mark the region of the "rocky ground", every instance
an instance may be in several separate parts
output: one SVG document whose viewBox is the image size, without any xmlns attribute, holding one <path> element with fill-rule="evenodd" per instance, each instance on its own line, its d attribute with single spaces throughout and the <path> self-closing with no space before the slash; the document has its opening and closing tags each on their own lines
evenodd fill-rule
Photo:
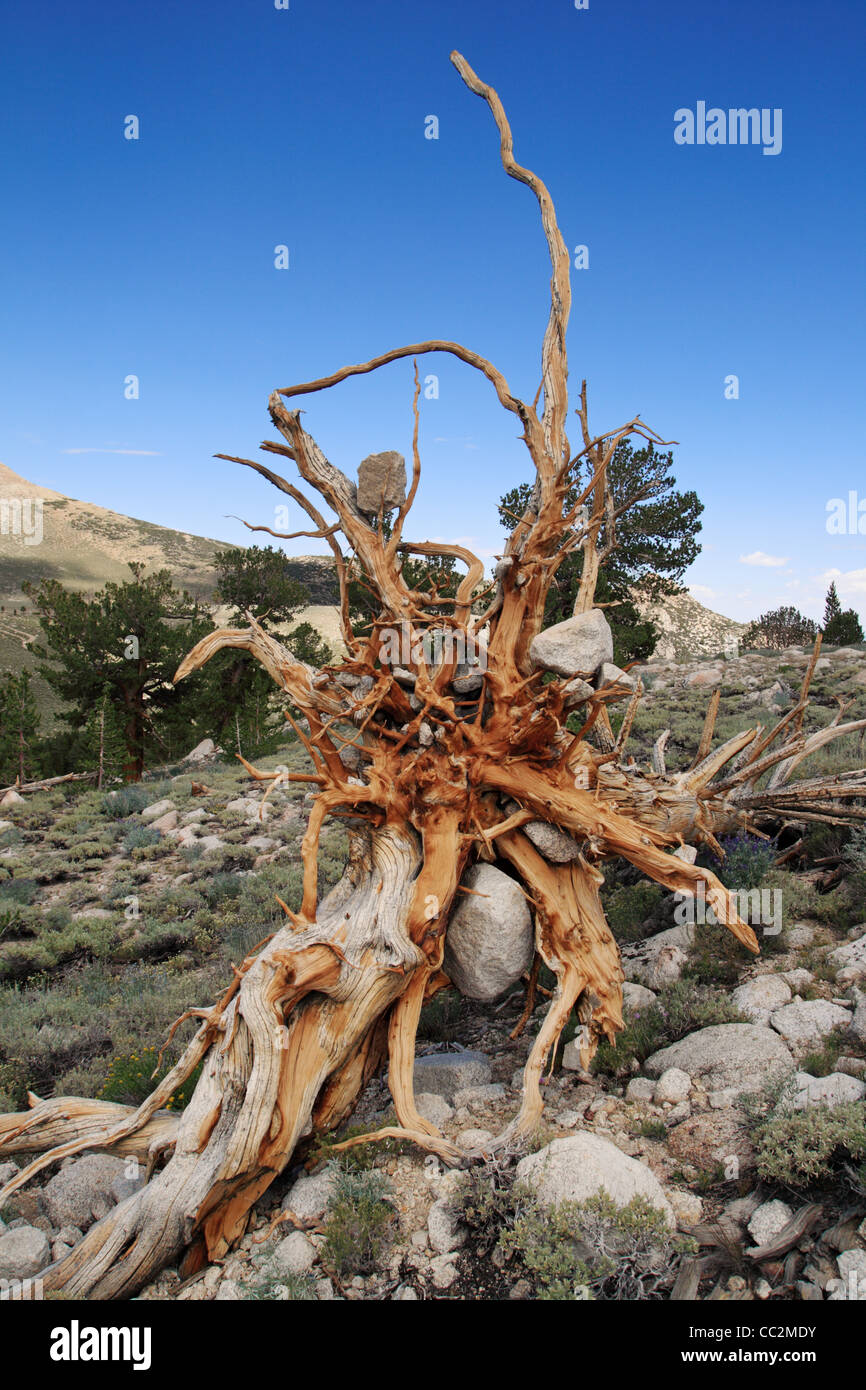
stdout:
<svg viewBox="0 0 866 1390">
<path fill-rule="evenodd" d="M 755 959 L 713 925 L 677 923 L 673 899 L 612 864 L 603 896 L 624 956 L 626 1028 L 616 1049 L 602 1046 L 589 1074 L 582 1072 L 568 1029 L 546 1085 L 544 1123 L 529 1150 L 491 1161 L 471 1175 L 445 1170 L 437 1160 L 389 1140 L 335 1153 L 330 1144 L 305 1154 L 261 1200 L 239 1249 L 186 1280 L 170 1269 L 140 1294 L 143 1299 L 509 1299 L 615 1297 L 838 1300 L 866 1297 L 866 868 L 846 833 L 817 829 L 784 866 L 751 842 L 740 859 L 761 889 L 779 894 L 780 913 Z M 20 1108 L 28 1084 L 41 1094 L 100 1094 L 132 1104 L 148 1092 L 154 1053 L 177 1014 L 216 996 L 229 970 L 271 928 L 276 891 L 294 907 L 300 888 L 298 848 L 306 817 L 303 786 L 280 792 L 265 803 L 242 769 L 205 751 L 132 791 L 79 793 L 58 789 L 0 806 L 0 1040 L 0 1107 Z M 521 985 L 491 1003 L 473 1003 L 447 991 L 424 1008 L 414 1081 L 420 1110 L 460 1143 L 479 1146 L 504 1127 L 517 1105 L 523 1064 L 546 1005 L 543 996 L 522 1035 L 511 1037 L 525 1000 Z M 795 649 L 715 661 L 649 663 L 639 671 L 648 693 L 633 732 L 634 755 L 641 758 L 662 729 L 671 727 L 668 766 L 694 752 L 709 689 L 723 685 L 718 737 L 789 708 L 808 656 Z M 134 1162 L 94 1154 L 72 1158 L 10 1200 L 0 1215 L 0 1280 L 30 1279 L 76 1244 L 88 1227 L 143 1180 Z M 814 728 L 833 717 L 836 694 L 863 701 L 866 652 L 830 651 L 819 663 L 809 715 Z M 387 1083 L 371 1082 L 351 1123 L 354 1133 L 380 1128 L 393 1118 Z M 321 845 L 324 883 L 339 877 L 345 840 L 337 826 Z M 817 770 L 863 765 L 856 737 L 831 747 Z M 295 744 L 280 755 L 287 767 L 304 765 Z M 15 1157 L 0 1164 L 0 1183 L 12 1173 Z"/>
</svg>

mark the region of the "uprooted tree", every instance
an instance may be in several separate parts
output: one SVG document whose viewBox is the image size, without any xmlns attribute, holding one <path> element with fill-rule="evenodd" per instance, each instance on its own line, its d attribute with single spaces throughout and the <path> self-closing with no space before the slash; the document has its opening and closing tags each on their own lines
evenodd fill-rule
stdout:
<svg viewBox="0 0 866 1390">
<path fill-rule="evenodd" d="M 0 1194 L 0 1203 L 46 1166 L 88 1148 L 135 1156 L 146 1166 L 147 1183 L 93 1226 L 73 1251 L 44 1271 L 44 1288 L 99 1299 L 129 1297 L 181 1255 L 185 1274 L 222 1255 L 243 1235 L 252 1205 L 287 1165 L 301 1140 L 337 1128 L 350 1114 L 364 1085 L 386 1063 L 398 1124 L 376 1134 L 413 1140 L 452 1164 L 483 1156 L 462 1151 L 420 1115 L 413 1096 L 414 1041 L 421 1004 L 450 980 L 443 969 L 449 926 L 467 870 L 479 861 L 497 864 L 518 884 L 532 908 L 535 954 L 555 975 L 556 987 L 528 1057 L 518 1114 L 483 1153 L 515 1149 L 539 1122 L 544 1065 L 573 1010 L 579 1022 L 582 1061 L 587 1066 L 602 1035 L 613 1040 L 622 1025 L 620 957 L 598 897 L 604 861 L 619 855 L 665 888 L 693 894 L 701 882 L 715 914 L 749 950 L 758 951 L 755 933 L 735 914 L 736 897 L 694 859 L 693 846 L 717 846 L 716 835 L 769 820 L 863 821 L 866 771 L 791 783 L 791 774 L 811 752 L 866 720 L 803 734 L 803 719 L 815 654 L 796 705 L 773 729 L 751 728 L 712 749 L 718 692 L 713 696 L 695 758 L 685 771 L 666 770 L 662 735 L 646 768 L 625 753 L 642 687 L 612 665 L 604 614 L 594 604 L 602 529 L 609 539 L 617 521 L 606 469 L 620 441 L 632 435 L 664 444 L 639 418 L 600 436 L 590 431 L 585 385 L 577 411 L 583 442 L 573 454 L 566 433 L 566 329 L 570 308 L 569 260 L 545 183 L 515 162 L 509 125 L 497 94 L 454 52 L 451 59 L 468 88 L 487 102 L 500 134 L 502 163 L 538 200 L 552 264 L 550 316 L 543 339 L 541 389 L 534 405 L 520 400 L 491 362 L 454 342 L 434 340 L 411 345 L 269 397 L 270 416 L 283 439 L 261 447 L 290 461 L 335 517 L 329 521 L 303 491 L 260 463 L 239 458 L 299 504 L 313 524 L 304 534 L 328 539 L 339 580 L 346 659 L 317 671 L 295 659 L 250 616 L 248 628 L 210 633 L 185 658 L 175 679 L 189 676 L 226 647 L 252 653 L 286 696 L 314 770 L 293 775 L 316 790 L 303 844 L 303 899 L 279 931 L 244 959 L 220 1000 L 187 1013 L 199 1026 L 174 1067 L 138 1109 L 78 1098 L 32 1099 L 29 1113 L 0 1116 L 0 1152 L 39 1153 Z M 310 394 L 397 360 L 447 352 L 481 372 L 520 423 L 536 482 L 485 593 L 482 563 L 464 547 L 404 540 L 404 527 L 420 481 L 416 365 L 412 482 L 398 506 L 383 487 L 379 509 L 362 509 L 355 484 L 330 463 L 284 399 Z M 317 891 L 317 844 L 329 815 L 345 817 L 351 849 L 344 877 L 322 901 Z M 573 618 L 543 633 L 545 597 L 558 568 L 579 546 L 584 556 Z M 419 557 L 455 559 L 468 570 L 450 598 L 433 583 L 411 588 Z M 358 575 L 375 595 L 378 616 L 362 638 L 350 626 L 348 589 Z M 187 1109 L 179 1116 L 161 1108 L 201 1061 L 203 1070 Z M 629 700 L 616 738 L 606 712 L 610 702 Z M 559 849 L 542 854 L 538 827 L 552 829 Z M 579 466 L 591 475 L 575 498 L 573 484 Z M 290 774 L 249 772 L 272 785 Z"/>
</svg>

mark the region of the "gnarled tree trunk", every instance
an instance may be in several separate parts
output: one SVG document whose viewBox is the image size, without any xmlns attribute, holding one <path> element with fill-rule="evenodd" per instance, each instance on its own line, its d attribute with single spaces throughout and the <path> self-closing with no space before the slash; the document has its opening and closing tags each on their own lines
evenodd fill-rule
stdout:
<svg viewBox="0 0 866 1390">
<path fill-rule="evenodd" d="M 620 856 L 666 888 L 693 894 L 701 883 L 717 916 L 750 950 L 758 950 L 754 932 L 737 917 L 735 898 L 712 873 L 677 852 L 762 817 L 862 821 L 866 771 L 790 785 L 797 764 L 828 739 L 865 725 L 863 720 L 804 738 L 801 725 L 817 650 L 795 709 L 770 732 L 750 728 L 713 751 L 714 697 L 695 759 L 687 771 L 668 774 L 660 738 L 648 769 L 626 760 L 625 747 L 641 691 L 636 689 L 615 740 L 605 710 L 630 692 L 618 681 L 579 694 L 563 679 L 544 684 L 529 651 L 543 624 L 546 593 L 565 555 L 581 547 L 585 563 L 575 613 L 593 610 L 601 526 L 615 515 L 606 470 L 619 441 L 634 433 L 661 442 L 638 418 L 599 437 L 589 430 L 585 384 L 579 401 L 582 448 L 573 456 L 568 443 L 565 335 L 570 305 L 568 257 L 545 184 L 514 161 L 510 129 L 499 99 L 456 52 L 451 58 L 467 86 L 486 101 L 498 126 L 504 168 L 537 196 L 552 264 L 551 309 L 542 349 L 542 412 L 517 398 L 492 363 L 456 343 L 434 340 L 403 347 L 323 379 L 272 393 L 269 413 L 284 442 L 266 441 L 262 449 L 289 459 L 337 519 L 330 523 L 303 491 L 259 462 L 240 458 L 303 508 L 332 549 L 340 586 L 345 661 L 316 672 L 296 660 L 251 618 L 248 629 L 214 631 L 187 656 L 175 679 L 189 677 L 220 649 L 244 649 L 260 661 L 306 724 L 298 727 L 315 769 L 299 777 L 318 789 L 303 842 L 304 884 L 301 910 L 247 959 L 218 1003 L 192 1012 L 200 1026 L 173 1070 L 137 1110 L 69 1098 L 36 1101 L 27 1114 L 0 1117 L 0 1152 L 40 1153 L 0 1194 L 0 1202 L 49 1164 L 85 1148 L 132 1154 L 148 1164 L 149 1182 L 93 1227 L 71 1253 L 45 1271 L 45 1288 L 93 1298 L 128 1298 L 184 1251 L 187 1270 L 224 1254 L 243 1234 L 252 1205 L 289 1162 L 300 1138 L 338 1127 L 386 1059 L 398 1124 L 376 1134 L 409 1137 L 452 1163 L 473 1160 L 417 1113 L 412 1084 L 415 1033 L 423 1000 L 449 981 L 441 969 L 449 918 L 465 867 L 480 857 L 497 862 L 519 881 L 533 908 L 536 952 L 556 976 L 556 988 L 527 1063 L 519 1113 L 485 1153 L 517 1146 L 539 1121 L 544 1064 L 573 1010 L 581 1025 L 581 1055 L 587 1066 L 601 1037 L 613 1039 L 622 1025 L 621 960 L 598 897 L 604 860 Z M 489 589 L 478 594 L 484 566 L 466 548 L 403 540 L 403 528 L 420 483 L 416 362 L 412 483 L 391 527 L 359 508 L 355 485 L 330 463 L 283 398 L 314 392 L 399 359 L 445 351 L 485 374 L 503 406 L 518 417 L 537 478 L 530 505 L 515 527 Z M 322 821 L 333 812 L 349 817 L 351 854 L 344 879 L 319 902 L 316 861 Z M 468 567 L 453 599 L 410 588 L 402 569 L 405 554 L 451 555 Z M 355 565 L 376 596 L 380 611 L 367 638 L 352 630 L 347 590 Z M 532 820 L 552 825 L 574 838 L 576 855 L 567 865 L 547 862 L 524 829 Z M 188 1108 L 178 1117 L 160 1108 L 201 1060 L 204 1068 Z M 461 654 L 476 652 L 482 633 L 488 640 L 472 691 L 457 671 Z M 409 654 L 396 667 L 386 637 L 406 637 Z M 581 468 L 590 474 L 576 505 L 567 502 Z M 576 734 L 566 724 L 575 707 L 584 721 Z M 286 775 L 249 771 L 273 784 Z M 423 645 L 436 637 L 439 656 Z"/>
</svg>

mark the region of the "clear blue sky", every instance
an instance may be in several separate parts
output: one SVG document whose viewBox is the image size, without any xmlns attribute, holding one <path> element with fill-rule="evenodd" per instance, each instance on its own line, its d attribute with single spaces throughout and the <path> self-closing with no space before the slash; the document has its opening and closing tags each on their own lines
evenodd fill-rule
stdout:
<svg viewBox="0 0 866 1390">
<path fill-rule="evenodd" d="M 656 0 L 593 0 L 579 12 L 571 0 L 437 0 L 436 4 L 294 0 L 286 11 L 265 0 L 130 4 L 48 2 L 7 9 L 0 30 L 2 189 L 0 221 L 0 460 L 33 481 L 135 516 L 237 543 L 251 539 L 231 514 L 272 525 L 276 493 L 246 470 L 210 458 L 217 451 L 253 455 L 269 430 L 267 392 L 428 336 L 456 339 L 493 359 L 519 395 L 534 397 L 550 270 L 534 197 L 500 170 L 496 132 L 486 105 L 466 90 L 447 57 L 455 46 L 500 93 L 514 128 L 516 155 L 549 183 L 567 244 L 589 246 L 589 269 L 572 271 L 574 302 L 569 341 L 572 393 L 586 375 L 595 430 L 611 428 L 639 413 L 666 437 L 677 438 L 676 477 L 705 501 L 703 553 L 686 578 L 708 606 L 742 619 L 786 601 L 820 617 L 828 577 L 836 572 L 841 596 L 866 616 L 866 536 L 827 535 L 826 502 L 866 488 L 859 400 L 863 397 L 864 221 L 862 81 L 866 14 L 861 0 Z M 487 556 L 501 546 L 494 502 L 527 474 L 528 455 L 482 377 L 443 356 L 421 367 L 440 376 L 440 399 L 422 402 L 422 485 L 412 536 L 467 539 Z M 411 445 L 411 363 L 404 362 L 305 401 L 305 423 L 334 462 L 348 471 L 368 452 Z M 674 111 L 697 105 L 783 109 L 782 153 L 768 157 L 759 146 L 675 145 Z M 290 269 L 274 269 L 274 246 L 289 245 Z M 124 139 L 124 117 L 139 116 L 140 139 Z M 127 374 L 140 377 L 140 399 L 123 398 Z M 739 400 L 724 399 L 727 375 L 739 376 Z M 426 116 L 439 117 L 439 140 L 424 139 Z"/>
</svg>

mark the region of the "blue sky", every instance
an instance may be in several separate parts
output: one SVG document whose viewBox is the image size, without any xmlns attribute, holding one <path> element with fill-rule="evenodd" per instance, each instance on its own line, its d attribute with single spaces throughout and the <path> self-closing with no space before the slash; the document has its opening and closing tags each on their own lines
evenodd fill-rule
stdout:
<svg viewBox="0 0 866 1390">
<path fill-rule="evenodd" d="M 273 525 L 278 495 L 248 471 L 211 458 L 216 451 L 253 456 L 269 429 L 267 393 L 428 336 L 455 339 L 494 360 L 519 396 L 534 397 L 550 272 L 534 197 L 502 172 L 493 118 L 447 60 L 455 47 L 501 95 L 514 130 L 516 155 L 551 187 L 567 245 L 589 247 L 589 269 L 574 271 L 569 353 L 573 398 L 586 375 L 594 429 L 608 430 L 638 413 L 665 437 L 677 439 L 675 475 L 705 501 L 703 552 L 686 578 L 703 603 L 743 620 L 786 601 L 819 618 L 828 581 L 866 618 L 866 534 L 827 534 L 830 498 L 866 500 L 862 437 L 864 192 L 862 170 L 862 0 L 728 0 L 594 0 L 578 11 L 573 0 L 349 3 L 345 0 L 244 0 L 134 5 L 49 2 L 7 13 L 0 29 L 0 304 L 0 460 L 32 481 L 131 515 L 241 544 L 251 538 L 234 516 Z M 528 455 L 487 383 L 469 368 L 441 355 L 420 365 L 439 377 L 439 399 L 421 402 L 422 483 L 412 537 L 462 539 L 488 557 L 503 543 L 494 505 L 503 491 L 527 477 Z M 411 448 L 411 363 L 404 362 L 305 400 L 305 424 L 333 461 L 350 472 L 369 451 Z M 765 156 L 760 145 L 676 145 L 674 111 L 706 106 L 782 109 L 782 152 Z M 274 246 L 289 246 L 290 269 L 274 268 Z M 140 139 L 124 139 L 124 117 L 139 118 Z M 124 379 L 139 377 L 139 399 L 124 398 Z M 438 116 L 439 139 L 425 139 L 426 116 Z M 739 399 L 725 399 L 727 376 L 739 378 Z"/>
</svg>

